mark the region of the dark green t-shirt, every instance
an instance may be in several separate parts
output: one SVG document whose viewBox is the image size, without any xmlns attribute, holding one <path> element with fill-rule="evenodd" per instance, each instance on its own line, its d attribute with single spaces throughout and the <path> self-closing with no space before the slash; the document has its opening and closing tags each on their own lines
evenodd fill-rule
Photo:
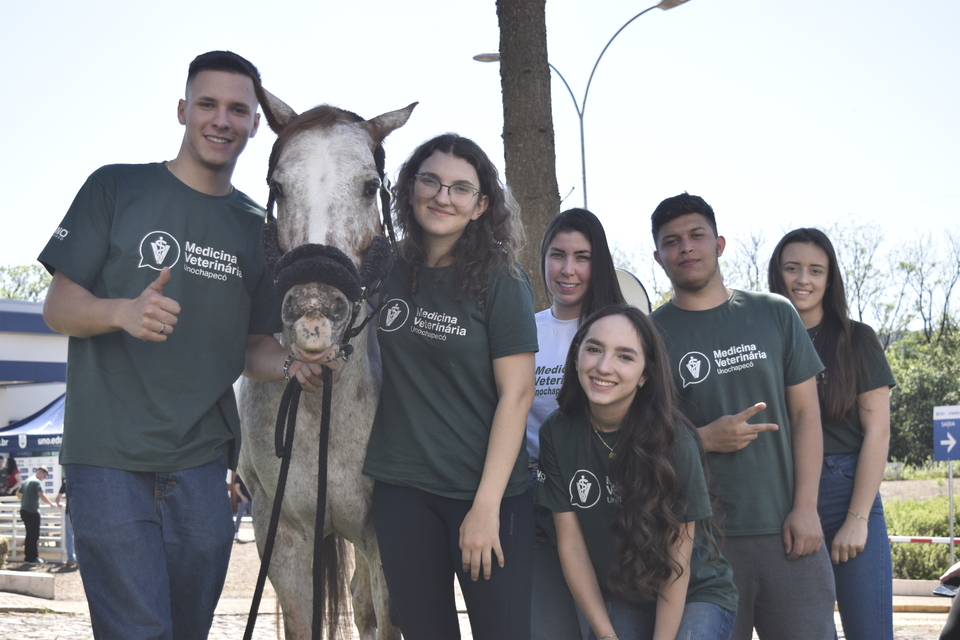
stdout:
<svg viewBox="0 0 960 640">
<path fill-rule="evenodd" d="M 36 476 L 32 476 L 25 482 L 24 482 L 19 490 L 21 494 L 21 510 L 35 513 L 39 511 L 39 495 L 43 490 L 42 483 Z"/>
<path fill-rule="evenodd" d="M 368 476 L 391 484 L 414 487 L 434 494 L 459 499 L 473 500 L 480 481 L 494 415 L 499 399 L 493 371 L 493 359 L 538 350 L 531 286 L 525 274 L 519 279 L 506 272 L 491 275 L 483 307 L 479 309 L 473 299 L 454 300 L 447 280 L 451 269 L 420 267 L 418 292 L 411 294 L 407 288 L 409 265 L 400 259 L 395 266 L 380 296 L 385 300 L 377 319 L 377 334 L 383 362 L 383 385 L 363 471 Z M 504 496 L 514 496 L 523 493 L 528 483 L 526 448 L 519 441 L 516 462 Z"/>
<path fill-rule="evenodd" d="M 576 512 L 601 590 L 609 596 L 607 581 L 611 568 L 619 561 L 611 530 L 619 500 L 607 475 L 610 462 L 609 450 L 589 425 L 585 416 L 567 417 L 556 411 L 547 418 L 540 430 L 540 470 L 536 502 L 554 512 Z M 709 602 L 734 612 L 737 607 L 737 591 L 734 585 L 731 567 L 715 548 L 707 544 L 701 526 L 696 526 L 694 551 L 691 558 L 687 602 Z M 685 508 L 675 515 L 683 522 L 697 521 L 712 515 L 698 448 L 693 436 L 686 428 L 679 427 L 675 430 L 676 438 L 666 453 L 677 475 L 686 503 Z M 657 602 L 642 597 L 638 592 L 631 601 L 637 605 L 652 608 Z M 604 433 L 603 438 L 607 445 L 615 448 L 617 433 Z"/>
<path fill-rule="evenodd" d="M 174 471 L 198 466 L 225 455 L 235 468 L 240 443 L 239 420 L 232 385 L 243 371 L 247 334 L 268 334 L 281 330 L 279 302 L 265 274 L 259 240 L 264 210 L 239 191 L 220 197 L 203 194 L 182 183 L 162 163 L 143 165 L 114 165 L 101 168 L 90 176 L 38 259 L 52 272 L 57 270 L 100 298 L 137 298 L 166 265 L 172 274 L 163 294 L 182 305 L 177 326 L 164 343 L 147 343 L 121 330 L 84 339 L 69 338 L 64 433 L 60 461 L 134 471 Z"/>
<path fill-rule="evenodd" d="M 858 372 L 857 377 L 856 393 L 860 394 L 884 387 L 893 387 L 896 383 L 882 348 L 873 329 L 865 324 L 853 321 L 852 346 L 862 367 Z M 840 422 L 828 419 L 821 403 L 821 414 L 824 436 L 824 456 L 843 454 L 860 453 L 864 436 L 858 404 L 848 410 Z M 818 391 L 830 381 L 830 371 L 826 370 L 818 376 Z M 819 326 L 807 330 L 811 340 L 815 341 Z"/>
<path fill-rule="evenodd" d="M 667 346 L 678 391 L 681 397 L 680 408 L 696 427 L 701 427 L 722 416 L 736 414 L 759 402 L 765 402 L 767 407 L 751 419 L 750 423 L 775 423 L 780 429 L 758 434 L 758 438 L 739 451 L 728 453 L 709 452 L 710 477 L 720 501 L 720 520 L 726 536 L 759 535 L 781 533 L 784 520 L 792 508 L 794 495 L 794 468 L 792 435 L 785 389 L 814 377 L 823 367 L 794 307 L 783 296 L 735 290 L 728 300 L 713 309 L 698 311 L 683 310 L 668 302 L 650 314 Z"/>
</svg>

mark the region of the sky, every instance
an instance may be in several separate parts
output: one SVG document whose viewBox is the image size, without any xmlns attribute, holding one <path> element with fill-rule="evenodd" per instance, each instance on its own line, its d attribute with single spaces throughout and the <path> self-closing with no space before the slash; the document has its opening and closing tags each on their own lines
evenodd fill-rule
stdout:
<svg viewBox="0 0 960 640">
<path fill-rule="evenodd" d="M 650 255 L 649 215 L 663 198 L 685 191 L 704 197 L 713 207 L 729 248 L 757 231 L 774 243 L 788 229 L 856 220 L 882 225 L 888 243 L 960 227 L 960 3 L 950 0 L 905 3 L 886 0 L 691 0 L 669 11 L 654 10 L 633 22 L 614 40 L 597 67 L 584 113 L 589 203 L 621 250 Z M 472 61 L 476 53 L 498 50 L 499 34 L 494 0 L 367 1 L 354 3 L 296 0 L 173 3 L 90 0 L 83 2 L 49 1 L 0 3 L 0 59 L 4 59 L 3 144 L 0 148 L 0 194 L 6 210 L 0 240 L 0 266 L 33 263 L 88 174 L 104 164 L 166 161 L 176 156 L 183 133 L 175 115 L 190 60 L 203 51 L 230 48 L 258 65 L 265 87 L 299 112 L 324 102 L 370 117 L 419 101 L 410 121 L 385 141 L 389 176 L 421 141 L 450 130 L 475 139 L 503 170 L 502 117 L 499 64 Z M 549 57 L 581 102 L 590 71 L 609 38 L 652 0 L 551 0 L 546 3 Z M 572 99 L 556 76 L 552 83 L 558 181 L 564 208 L 582 205 L 578 120 Z M 260 202 L 266 201 L 265 172 L 274 135 L 264 124 L 239 161 L 233 184 Z"/>
</svg>

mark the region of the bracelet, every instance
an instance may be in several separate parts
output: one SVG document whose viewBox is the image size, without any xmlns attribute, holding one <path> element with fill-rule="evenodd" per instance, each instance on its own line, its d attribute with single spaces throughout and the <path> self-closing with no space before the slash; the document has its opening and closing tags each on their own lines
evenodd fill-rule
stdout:
<svg viewBox="0 0 960 640">
<path fill-rule="evenodd" d="M 619 640 L 619 638 L 613 633 L 602 636 L 597 640 Z"/>
<path fill-rule="evenodd" d="M 285 381 L 289 382 L 290 378 L 289 372 L 289 368 L 295 358 L 292 352 L 286 358 L 283 367 L 283 375 Z"/>
<path fill-rule="evenodd" d="M 868 518 L 867 518 L 863 516 L 858 513 L 851 510 L 847 510 L 847 513 L 854 515 L 856 518 L 864 520 L 866 522 L 868 522 Z"/>
</svg>

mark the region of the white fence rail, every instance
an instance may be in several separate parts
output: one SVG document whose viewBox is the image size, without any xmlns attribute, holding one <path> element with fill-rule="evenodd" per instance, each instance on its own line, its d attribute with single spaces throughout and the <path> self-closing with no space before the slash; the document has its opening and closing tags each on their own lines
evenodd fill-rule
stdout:
<svg viewBox="0 0 960 640">
<path fill-rule="evenodd" d="M 56 562 L 65 562 L 67 558 L 63 535 L 64 535 L 63 520 L 65 516 L 65 506 L 51 508 L 41 501 L 39 510 L 41 517 L 41 523 L 39 543 L 39 556 L 45 560 Z M 22 562 L 24 558 L 24 549 L 25 529 L 20 517 L 20 501 L 14 496 L 1 496 L 0 501 L 0 534 L 8 539 L 10 548 L 7 558 L 8 562 Z"/>
</svg>

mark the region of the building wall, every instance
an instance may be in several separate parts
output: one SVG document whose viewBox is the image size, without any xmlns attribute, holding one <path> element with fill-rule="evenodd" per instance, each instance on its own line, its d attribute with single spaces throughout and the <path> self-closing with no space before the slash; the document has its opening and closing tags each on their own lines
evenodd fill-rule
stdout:
<svg viewBox="0 0 960 640">
<path fill-rule="evenodd" d="M 65 391 L 65 383 L 68 337 L 49 329 L 42 318 L 42 304 L 20 301 L 0 300 L 0 427 L 32 415 L 54 400 Z"/>
</svg>

